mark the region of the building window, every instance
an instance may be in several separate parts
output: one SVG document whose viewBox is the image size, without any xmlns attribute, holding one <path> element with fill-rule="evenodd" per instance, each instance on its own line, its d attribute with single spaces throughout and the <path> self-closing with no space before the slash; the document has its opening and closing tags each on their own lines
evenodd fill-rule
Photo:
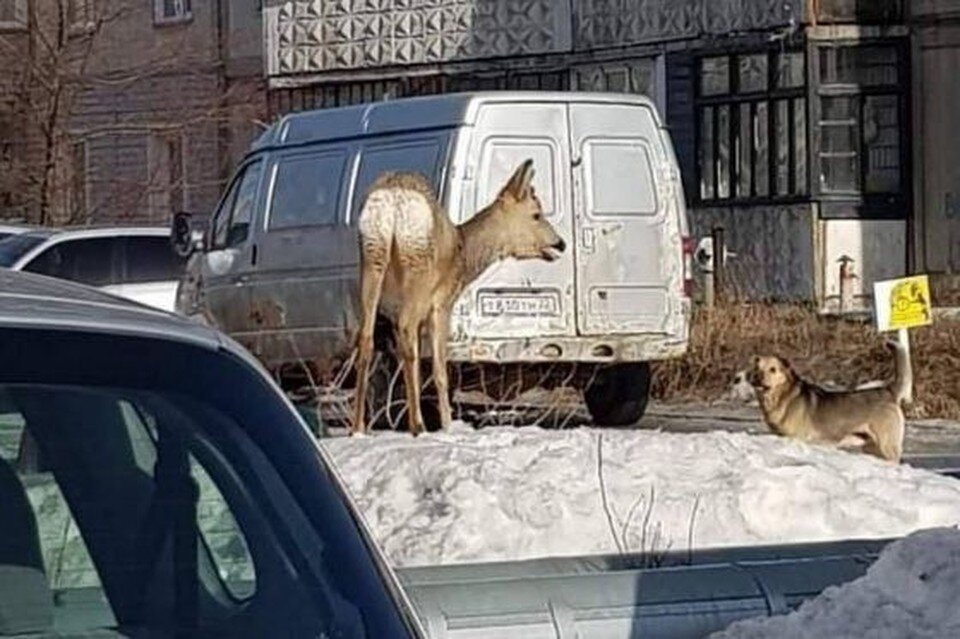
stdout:
<svg viewBox="0 0 960 639">
<path fill-rule="evenodd" d="M 87 197 L 87 147 L 85 141 L 77 141 L 72 144 L 70 149 L 72 170 L 70 176 L 69 206 L 72 220 L 81 220 L 86 219 L 88 202 Z"/>
<path fill-rule="evenodd" d="M 0 29 L 5 30 L 21 30 L 27 28 L 28 24 L 28 0 L 0 0 Z"/>
<path fill-rule="evenodd" d="M 17 173 L 17 161 L 21 152 L 19 148 L 20 144 L 18 133 L 18 128 L 14 126 L 11 117 L 0 112 L 0 209 L 5 215 L 9 214 L 15 203 L 15 193 L 19 191 L 19 183 Z"/>
<path fill-rule="evenodd" d="M 185 181 L 183 139 L 181 134 L 170 134 L 168 135 L 154 135 L 149 138 L 147 152 L 149 191 L 148 196 L 149 208 L 152 216 L 160 220 L 185 209 Z"/>
<path fill-rule="evenodd" d="M 93 29 L 95 22 L 94 0 L 67 0 L 66 5 L 66 12 L 67 22 L 71 35 L 75 35 L 87 32 Z"/>
<path fill-rule="evenodd" d="M 154 19 L 156 24 L 168 24 L 184 22 L 188 21 L 192 19 L 192 0 L 154 0 Z"/>
<path fill-rule="evenodd" d="M 905 0 L 871 0 L 867 2 L 860 0 L 820 0 L 814 4 L 817 20 L 822 23 L 879 24 L 899 23 L 903 20 Z"/>
<path fill-rule="evenodd" d="M 893 45 L 871 46 L 832 45 L 818 47 L 818 109 L 817 136 L 818 188 L 821 194 L 861 196 L 901 194 L 904 187 L 903 133 L 905 98 L 902 88 L 906 81 L 898 46 Z"/>
<path fill-rule="evenodd" d="M 170 195 L 170 214 L 175 214 L 186 209 L 185 186 L 185 172 L 184 168 L 185 158 L 183 144 L 183 138 L 180 134 L 166 138 L 166 146 L 167 164 L 169 168 L 168 185 L 168 191 Z"/>
<path fill-rule="evenodd" d="M 795 198 L 808 194 L 807 144 L 807 125 L 805 92 L 806 78 L 804 55 L 801 51 L 778 51 L 704 57 L 700 60 L 697 110 L 699 199 L 704 202 L 754 201 Z"/>
</svg>

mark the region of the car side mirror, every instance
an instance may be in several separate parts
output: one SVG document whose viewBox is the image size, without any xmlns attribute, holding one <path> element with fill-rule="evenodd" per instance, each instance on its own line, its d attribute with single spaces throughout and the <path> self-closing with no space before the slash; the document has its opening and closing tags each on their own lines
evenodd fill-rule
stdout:
<svg viewBox="0 0 960 639">
<path fill-rule="evenodd" d="M 179 212 L 174 215 L 171 226 L 171 242 L 175 252 L 181 257 L 188 258 L 194 251 L 202 251 L 204 247 L 204 234 L 202 230 L 194 228 L 191 214 L 186 212 Z"/>
</svg>

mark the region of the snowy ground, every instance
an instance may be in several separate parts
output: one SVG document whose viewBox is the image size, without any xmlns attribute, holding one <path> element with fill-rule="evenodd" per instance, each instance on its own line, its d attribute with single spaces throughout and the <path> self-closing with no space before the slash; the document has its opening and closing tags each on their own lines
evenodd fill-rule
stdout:
<svg viewBox="0 0 960 639">
<path fill-rule="evenodd" d="M 402 566 L 618 552 L 651 552 L 706 547 L 900 536 L 921 529 L 960 523 L 960 482 L 907 466 L 897 466 L 866 456 L 806 445 L 773 436 L 723 432 L 699 433 L 667 433 L 645 430 L 623 431 L 590 429 L 550 430 L 523 428 L 459 429 L 447 434 L 431 434 L 417 438 L 391 433 L 359 438 L 323 439 L 378 541 L 393 564 Z"/>
<path fill-rule="evenodd" d="M 960 532 L 954 527 L 921 531 L 888 546 L 863 577 L 842 586 L 828 588 L 819 596 L 802 604 L 798 610 L 788 615 L 737 622 L 724 631 L 711 635 L 711 639 L 764 639 L 768 637 L 783 639 L 818 639 L 826 637 L 841 639 L 869 637 L 873 639 L 940 639 L 960 636 L 960 608 L 956 604 L 960 586 Z"/>
</svg>

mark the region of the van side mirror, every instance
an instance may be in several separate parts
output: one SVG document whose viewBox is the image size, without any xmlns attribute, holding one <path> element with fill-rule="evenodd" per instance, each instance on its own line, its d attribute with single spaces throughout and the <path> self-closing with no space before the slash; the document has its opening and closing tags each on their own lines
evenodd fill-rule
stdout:
<svg viewBox="0 0 960 639">
<path fill-rule="evenodd" d="M 179 212 L 174 215 L 171 226 L 171 242 L 175 252 L 181 257 L 187 258 L 194 252 L 203 250 L 204 242 L 203 240 L 204 234 L 202 230 L 194 228 L 191 214 L 186 212 Z"/>
</svg>

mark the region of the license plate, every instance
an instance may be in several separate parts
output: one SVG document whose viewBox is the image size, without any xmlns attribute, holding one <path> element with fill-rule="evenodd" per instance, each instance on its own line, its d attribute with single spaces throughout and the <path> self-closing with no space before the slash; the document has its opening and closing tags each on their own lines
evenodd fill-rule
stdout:
<svg viewBox="0 0 960 639">
<path fill-rule="evenodd" d="M 554 293 L 507 293 L 485 294 L 481 293 L 479 297 L 481 314 L 485 316 L 558 316 L 560 312 L 558 295 Z"/>
</svg>

